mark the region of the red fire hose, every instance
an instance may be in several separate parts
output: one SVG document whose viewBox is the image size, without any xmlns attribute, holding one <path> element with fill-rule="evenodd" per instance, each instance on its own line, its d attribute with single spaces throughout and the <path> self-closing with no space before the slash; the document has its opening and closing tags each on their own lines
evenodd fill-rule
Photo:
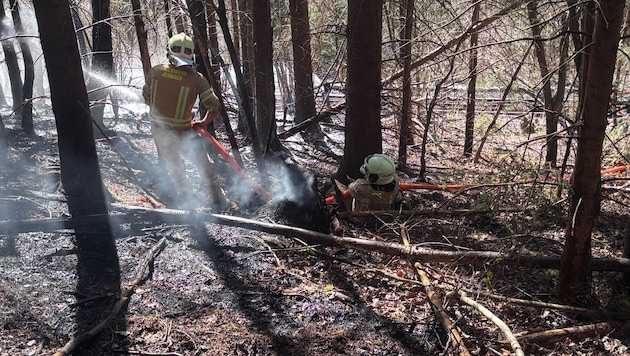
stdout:
<svg viewBox="0 0 630 356">
<path fill-rule="evenodd" d="M 201 124 L 193 124 L 193 128 L 198 132 L 210 143 L 217 149 L 223 157 L 234 170 L 242 177 L 246 180 L 258 191 L 270 199 L 273 198 L 271 194 L 259 184 L 250 177 L 238 164 L 229 154 L 221 144 L 210 134 L 205 130 Z"/>
<path fill-rule="evenodd" d="M 399 183 L 400 188 L 404 190 L 418 189 L 439 190 L 453 190 L 462 189 L 475 186 L 474 184 L 460 185 L 440 185 L 420 183 Z M 600 171 L 603 176 L 604 175 L 630 169 L 630 165 L 625 165 L 621 166 L 618 166 L 608 169 Z M 326 204 L 332 204 L 335 200 L 335 196 L 330 196 L 325 199 Z M 347 198 L 350 194 L 348 190 L 342 191 L 342 198 Z"/>
</svg>

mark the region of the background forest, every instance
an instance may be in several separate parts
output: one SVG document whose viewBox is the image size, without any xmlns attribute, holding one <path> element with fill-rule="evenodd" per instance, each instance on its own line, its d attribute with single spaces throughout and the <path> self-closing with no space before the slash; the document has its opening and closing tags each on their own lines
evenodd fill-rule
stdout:
<svg viewBox="0 0 630 356">
<path fill-rule="evenodd" d="M 3 54 L 0 69 L 0 246 L 4 278 L 0 286 L 5 301 L 24 299 L 4 315 L 0 354 L 76 353 L 203 354 L 622 354 L 627 351 L 628 290 L 630 281 L 630 197 L 627 174 L 630 167 L 630 108 L 628 40 L 630 33 L 630 2 L 615 0 L 586 1 L 500 0 L 455 1 L 373 0 L 180 0 L 12 0 L 0 2 L 0 38 Z M 222 171 L 223 188 L 238 207 L 223 214 L 175 211 L 159 188 L 163 179 L 140 92 L 149 68 L 166 61 L 166 42 L 179 31 L 195 38 L 197 69 L 209 79 L 222 104 L 221 116 L 207 130 L 226 146 L 234 161 L 274 196 L 267 202 L 241 178 Z M 357 177 L 364 157 L 379 151 L 396 159 L 408 203 L 403 210 L 364 213 L 375 220 L 365 225 L 353 225 L 345 219 L 361 215 L 346 211 L 327 194 L 332 177 L 346 184 Z M 20 316 L 28 305 L 48 310 L 30 289 L 33 284 L 50 286 L 53 297 L 74 288 L 73 298 L 58 300 L 59 310 L 46 313 L 47 330 L 21 326 Z M 59 276 L 22 282 L 24 259 L 47 257 L 48 264 L 36 264 L 44 276 L 54 256 L 66 256 Z M 169 252 L 174 265 L 154 275 L 167 241 L 199 244 L 200 256 L 183 248 Z M 175 305 L 162 293 L 168 289 L 182 295 L 176 304 L 196 304 L 173 315 L 152 310 L 151 305 Z M 175 323 L 184 336 L 149 341 L 145 333 Z M 234 293 L 236 302 L 216 296 L 210 286 Z M 99 336 L 101 319 L 114 326 Z M 209 273 L 199 287 L 189 281 Z M 83 308 L 82 304 L 95 296 L 101 301 Z M 215 261 L 213 266 L 199 269 L 200 261 Z M 230 314 L 250 328 L 230 323 Z M 494 303 L 494 314 L 478 302 Z M 196 315 L 215 317 L 204 324 Z M 42 325 L 36 315 L 24 319 Z M 181 278 L 181 271 L 197 271 Z M 137 258 L 149 254 L 143 265 Z"/>
</svg>

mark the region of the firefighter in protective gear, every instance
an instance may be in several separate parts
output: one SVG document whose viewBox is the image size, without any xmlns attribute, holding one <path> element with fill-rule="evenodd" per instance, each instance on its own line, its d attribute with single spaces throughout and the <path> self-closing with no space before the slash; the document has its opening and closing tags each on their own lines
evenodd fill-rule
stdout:
<svg viewBox="0 0 630 356">
<path fill-rule="evenodd" d="M 201 123 L 205 128 L 218 114 L 219 102 L 208 82 L 194 67 L 194 44 L 191 38 L 182 32 L 169 39 L 167 47 L 169 64 L 156 65 L 149 71 L 143 90 L 143 97 L 149 108 L 149 116 L 153 137 L 159 153 L 163 159 L 169 175 L 173 182 L 178 199 L 188 199 L 193 196 L 192 185 L 186 173 L 183 157 L 189 159 L 198 169 L 202 185 L 213 207 L 221 207 L 226 203 L 211 161 L 204 147 L 203 142 L 192 127 L 192 110 L 197 99 L 207 109 L 207 113 L 202 119 Z"/>
<path fill-rule="evenodd" d="M 396 168 L 393 160 L 389 157 L 383 154 L 374 154 L 366 157 L 359 171 L 364 175 L 364 179 L 358 179 L 350 183 L 348 187 L 349 193 L 349 197 L 345 199 L 345 204 L 348 210 L 355 211 L 369 211 L 392 210 L 395 202 L 402 200 L 402 194 L 400 193 L 399 180 L 395 173 Z"/>
</svg>

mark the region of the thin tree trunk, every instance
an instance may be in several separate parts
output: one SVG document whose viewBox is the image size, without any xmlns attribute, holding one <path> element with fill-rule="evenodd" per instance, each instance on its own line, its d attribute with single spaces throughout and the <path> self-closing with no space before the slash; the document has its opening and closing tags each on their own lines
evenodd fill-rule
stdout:
<svg viewBox="0 0 630 356">
<path fill-rule="evenodd" d="M 613 0 L 599 2 L 595 18 L 592 45 L 587 73 L 587 80 L 584 86 L 584 108 L 582 113 L 575 167 L 572 178 L 572 194 L 569 211 L 565 245 L 562 256 L 556 292 L 558 299 L 564 302 L 574 304 L 582 304 L 591 302 L 591 234 L 599 207 L 601 171 L 601 155 L 607 120 L 608 107 L 612 88 L 612 83 L 625 2 Z"/>
<path fill-rule="evenodd" d="M 241 17 L 239 13 L 239 0 L 230 0 L 230 6 L 232 22 L 232 29 L 234 44 L 236 52 L 236 57 L 241 58 L 241 51 L 240 53 L 241 45 L 240 22 Z"/>
<path fill-rule="evenodd" d="M 89 67 L 89 63 L 87 61 L 87 55 L 90 51 L 90 46 L 88 38 L 86 32 L 86 27 L 83 23 L 79 14 L 77 10 L 78 5 L 80 4 L 81 0 L 71 0 L 71 11 L 73 23 L 76 30 L 79 47 L 79 52 L 82 58 L 82 62 L 85 67 Z"/>
<path fill-rule="evenodd" d="M 19 7 L 19 3 L 15 0 L 9 0 L 14 25 L 18 39 L 18 44 L 21 49 L 24 67 L 24 78 L 21 99 L 21 106 L 20 110 L 21 114 L 21 126 L 22 130 L 29 134 L 35 134 L 33 123 L 32 103 L 34 76 L 34 67 L 32 54 L 28 43 L 26 37 L 21 37 L 24 33 Z"/>
<path fill-rule="evenodd" d="M 145 79 L 151 67 L 150 55 L 148 50 L 147 37 L 147 33 L 144 24 L 143 16 L 140 3 L 140 0 L 131 0 L 132 8 L 133 8 L 134 22 L 141 57 L 141 61 L 143 69 Z"/>
<path fill-rule="evenodd" d="M 15 112 L 22 103 L 22 80 L 16 52 L 14 45 L 14 40 L 9 39 L 1 41 L 10 82 L 12 97 L 12 108 Z M 0 33 L 9 33 L 7 26 L 6 16 L 4 7 L 4 3 L 0 0 Z"/>
<path fill-rule="evenodd" d="M 405 23 L 402 41 L 403 41 L 401 51 L 403 62 L 403 92 L 400 128 L 400 132 L 398 158 L 398 163 L 399 167 L 407 167 L 407 144 L 413 144 L 412 123 L 411 117 L 412 113 L 411 107 L 412 101 L 411 70 L 411 57 L 414 17 L 414 0 L 407 0 L 405 11 Z"/>
<path fill-rule="evenodd" d="M 559 78 L 557 92 L 555 98 L 552 93 L 550 71 L 546 54 L 545 43 L 542 39 L 542 29 L 539 20 L 539 15 L 537 5 L 538 1 L 532 1 L 527 4 L 528 16 L 535 46 L 535 53 L 538 61 L 541 77 L 544 81 L 542 90 L 543 94 L 547 138 L 545 163 L 553 167 L 557 167 L 558 136 L 554 134 L 557 130 L 559 115 L 559 110 L 562 106 L 562 98 L 564 94 L 564 86 L 566 83 Z M 565 41 L 563 37 L 561 47 L 560 64 L 566 59 L 566 52 Z M 557 109 L 558 102 L 560 107 Z"/>
<path fill-rule="evenodd" d="M 230 142 L 234 158 L 241 167 L 245 167 L 239 151 L 238 144 L 234 135 L 224 101 L 222 88 L 219 81 L 219 76 L 215 74 L 214 70 L 208 55 L 208 50 L 207 43 L 201 40 L 202 35 L 200 31 L 200 27 L 197 23 L 196 17 L 191 16 L 191 20 L 193 23 L 193 31 L 195 32 L 196 46 L 202 48 L 199 51 L 200 57 L 196 59 L 202 61 L 201 66 L 206 69 L 205 73 L 212 73 L 212 75 L 205 75 L 211 85 L 215 94 L 219 101 L 219 107 L 220 113 L 228 138 Z M 221 63 L 221 59 L 216 50 L 210 47 L 214 59 L 220 63 Z M 211 133 L 216 136 L 214 131 L 215 125 L 213 125 Z M 212 13 L 215 13 L 214 9 L 211 9 Z M 218 120 L 216 118 L 213 123 Z"/>
<path fill-rule="evenodd" d="M 299 124 L 307 119 L 316 115 L 316 109 L 312 77 L 313 76 L 311 50 L 308 0 L 290 0 L 289 5 L 290 9 L 291 29 L 293 56 L 293 67 L 295 79 L 295 123 Z M 319 125 L 311 125 L 306 131 L 308 137 L 314 139 L 323 139 L 323 134 Z"/>
<path fill-rule="evenodd" d="M 166 26 L 168 35 L 168 38 L 170 38 L 174 35 L 172 27 L 171 17 L 170 10 L 170 0 L 164 0 L 163 2 L 165 14 L 166 14 L 165 19 Z"/>
<path fill-rule="evenodd" d="M 477 31 L 472 31 L 470 39 L 470 45 L 471 49 L 469 67 L 469 80 L 467 92 L 466 121 L 465 122 L 464 155 L 467 156 L 472 156 L 473 145 L 474 141 L 474 129 L 476 110 L 476 89 L 477 75 L 478 53 L 477 47 L 479 35 Z M 473 27 L 479 20 L 479 16 L 481 3 L 477 1 L 474 5 L 472 18 L 471 20 Z"/>
<path fill-rule="evenodd" d="M 479 146 L 474 156 L 473 161 L 474 163 L 478 163 L 481 157 L 482 152 L 486 141 L 495 125 L 498 118 L 503 108 L 503 104 L 500 104 L 497 108 L 492 120 L 488 126 L 482 138 L 481 138 Z M 503 92 L 503 94 L 500 102 L 503 103 L 506 99 L 511 90 L 514 83 L 517 79 L 520 71 L 531 49 L 530 45 L 518 66 L 513 74 L 510 82 Z"/>
<path fill-rule="evenodd" d="M 282 150 L 276 134 L 275 103 L 275 92 L 273 62 L 273 32 L 271 22 L 270 0 L 257 0 L 252 2 L 252 11 L 254 50 L 254 59 L 256 71 L 255 75 L 256 99 L 256 118 L 257 130 L 260 135 L 260 147 L 254 149 L 263 150 L 261 151 L 264 155 L 269 151 L 273 152 Z"/>
<path fill-rule="evenodd" d="M 252 0 L 239 0 L 239 9 L 241 29 L 240 30 L 241 55 L 239 63 L 243 66 L 238 69 L 242 71 L 243 79 L 243 83 L 238 83 L 239 92 L 243 94 L 248 92 L 249 96 L 243 95 L 242 98 L 243 101 L 247 100 L 249 108 L 255 108 L 254 98 L 256 97 L 255 88 L 255 81 L 254 74 L 255 72 L 253 56 L 253 27 L 251 15 Z M 256 128 L 248 123 L 249 118 L 245 115 L 241 115 L 239 120 L 240 128 L 251 138 L 250 128 Z M 246 88 L 240 88 L 243 84 Z"/>
<path fill-rule="evenodd" d="M 3 116 L 0 116 L 0 167 L 4 167 L 7 161 L 8 157 L 8 141 L 6 131 L 3 120 Z"/>
<path fill-rule="evenodd" d="M 92 23 L 92 43 L 93 47 L 92 62 L 88 80 L 90 93 L 90 98 L 92 105 L 90 110 L 95 127 L 95 134 L 99 137 L 108 133 L 103 120 L 104 116 L 105 103 L 109 95 L 112 106 L 116 106 L 112 95 L 111 84 L 115 79 L 113 61 L 113 49 L 110 24 L 106 20 L 110 18 L 110 0 L 92 0 L 92 12 L 93 16 Z"/>
<path fill-rule="evenodd" d="M 237 56 L 229 29 L 226 9 L 224 0 L 218 0 L 219 5 L 215 10 L 219 23 L 222 29 L 224 39 L 230 55 L 235 73 L 240 99 L 241 97 L 240 105 L 245 118 L 246 125 L 252 144 L 255 158 L 259 170 L 263 170 L 263 158 L 258 134 L 257 132 L 251 104 L 249 97 L 249 89 L 245 81 L 246 77 L 241 70 L 241 64 Z"/>
</svg>

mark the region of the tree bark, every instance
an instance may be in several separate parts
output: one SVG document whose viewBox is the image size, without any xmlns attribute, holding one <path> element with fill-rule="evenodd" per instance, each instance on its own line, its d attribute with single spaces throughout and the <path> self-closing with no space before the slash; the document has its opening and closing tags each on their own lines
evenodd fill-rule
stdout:
<svg viewBox="0 0 630 356">
<path fill-rule="evenodd" d="M 140 3 L 140 0 L 131 0 L 134 18 L 134 23 L 141 57 L 141 61 L 143 69 L 143 72 L 145 79 L 151 67 L 151 63 L 150 56 L 148 49 L 147 38 L 147 34 L 144 23 L 143 16 Z"/>
<path fill-rule="evenodd" d="M 295 81 L 295 118 L 294 122 L 298 124 L 316 115 L 316 109 L 313 86 L 313 76 L 311 52 L 308 0 L 289 0 L 293 56 L 293 65 Z M 307 138 L 322 139 L 323 135 L 319 125 L 312 125 L 306 130 Z"/>
<path fill-rule="evenodd" d="M 545 43 L 542 39 L 542 27 L 539 21 L 539 13 L 537 5 L 538 1 L 531 1 L 527 5 L 530 26 L 534 40 L 534 51 L 537 59 L 542 80 L 544 80 L 542 90 L 543 96 L 547 139 L 545 163 L 553 167 L 557 167 L 558 143 L 558 135 L 555 134 L 558 128 L 559 117 L 564 96 L 564 90 L 566 83 L 566 65 L 562 65 L 566 62 L 568 50 L 568 36 L 563 36 L 560 43 L 560 53 L 558 62 L 560 66 L 558 73 L 557 89 L 555 96 L 552 92 L 551 81 L 551 74 L 546 53 Z"/>
<path fill-rule="evenodd" d="M 256 118 L 257 130 L 260 136 L 260 147 L 254 149 L 260 150 L 264 156 L 268 151 L 275 152 L 281 151 L 282 147 L 276 133 L 275 104 L 275 92 L 273 62 L 273 33 L 271 21 L 270 0 L 257 0 L 252 2 L 253 39 L 254 41 L 254 61 L 256 70 L 255 74 L 256 100 Z"/>
<path fill-rule="evenodd" d="M 398 160 L 399 167 L 407 167 L 407 144 L 413 144 L 412 123 L 411 117 L 412 113 L 411 105 L 412 101 L 411 70 L 412 39 L 413 35 L 414 13 L 414 0 L 406 0 L 405 7 L 405 24 L 402 39 L 403 43 L 401 49 L 403 64 L 403 77 L 402 81 L 403 88 L 399 143 Z"/>
<path fill-rule="evenodd" d="M 53 112 L 57 129 L 61 171 L 61 180 L 70 213 L 74 219 L 92 215 L 104 217 L 90 226 L 76 227 L 75 232 L 79 258 L 77 270 L 79 275 L 78 290 L 88 293 L 95 290 L 95 285 L 115 291 L 119 287 L 120 279 L 117 253 L 107 216 L 108 212 L 104 185 L 101 178 L 90 116 L 88 108 L 88 99 L 75 32 L 67 0 L 33 0 L 40 38 L 48 73 Z"/>
<path fill-rule="evenodd" d="M 34 134 L 33 115 L 32 111 L 33 105 L 32 106 L 34 75 L 34 67 L 32 54 L 28 43 L 26 37 L 21 37 L 24 33 L 24 29 L 22 24 L 18 1 L 14 0 L 10 0 L 11 12 L 16 33 L 18 36 L 18 44 L 22 53 L 24 69 L 24 79 L 20 99 L 21 126 L 22 130 L 29 134 Z"/>
<path fill-rule="evenodd" d="M 1 41 L 10 82 L 12 97 L 12 108 L 15 112 L 22 103 L 22 81 L 16 51 L 14 45 L 14 41 L 10 39 Z M 0 32 L 9 34 L 10 30 L 7 26 L 6 16 L 4 7 L 4 3 L 0 0 Z"/>
<path fill-rule="evenodd" d="M 587 73 L 587 80 L 584 87 L 584 109 L 580 120 L 582 124 L 579 134 L 575 169 L 572 176 L 572 190 L 565 246 L 563 251 L 556 292 L 558 299 L 566 303 L 577 304 L 589 303 L 591 296 L 591 235 L 599 205 L 601 177 L 600 173 L 602 148 L 607 122 L 607 113 L 610 98 L 618 44 L 625 2 L 613 0 L 598 1 L 598 9 L 595 17 L 592 46 Z"/>
<path fill-rule="evenodd" d="M 471 49 L 469 67 L 469 81 L 467 91 L 467 100 L 465 126 L 464 151 L 464 156 L 472 156 L 474 137 L 474 129 L 476 110 L 476 89 L 477 75 L 478 53 L 477 46 L 479 36 L 477 31 L 472 31 L 470 39 L 470 45 Z M 473 9 L 473 13 L 471 21 L 471 26 L 474 26 L 479 20 L 480 6 L 481 2 L 476 2 Z"/>
<path fill-rule="evenodd" d="M 88 71 L 89 75 L 88 79 L 90 94 L 90 98 L 92 105 L 90 110 L 95 127 L 96 136 L 107 135 L 108 133 L 103 121 L 105 102 L 108 96 L 112 102 L 112 106 L 117 110 L 110 86 L 115 79 L 113 63 L 113 49 L 111 33 L 111 26 L 108 21 L 110 18 L 110 0 L 92 0 L 92 43 L 93 49 L 91 69 Z"/>
<path fill-rule="evenodd" d="M 382 152 L 382 129 L 380 117 L 381 103 L 381 72 L 382 56 L 381 52 L 382 32 L 382 0 L 363 1 L 357 0 L 348 0 L 347 52 L 347 72 L 345 133 L 344 158 L 336 174 L 337 179 L 346 185 L 349 178 L 359 178 L 359 169 L 367 155 Z"/>
<path fill-rule="evenodd" d="M 4 167 L 7 161 L 8 157 L 8 141 L 4 124 L 2 115 L 1 117 L 0 115 L 0 167 Z"/>
</svg>

